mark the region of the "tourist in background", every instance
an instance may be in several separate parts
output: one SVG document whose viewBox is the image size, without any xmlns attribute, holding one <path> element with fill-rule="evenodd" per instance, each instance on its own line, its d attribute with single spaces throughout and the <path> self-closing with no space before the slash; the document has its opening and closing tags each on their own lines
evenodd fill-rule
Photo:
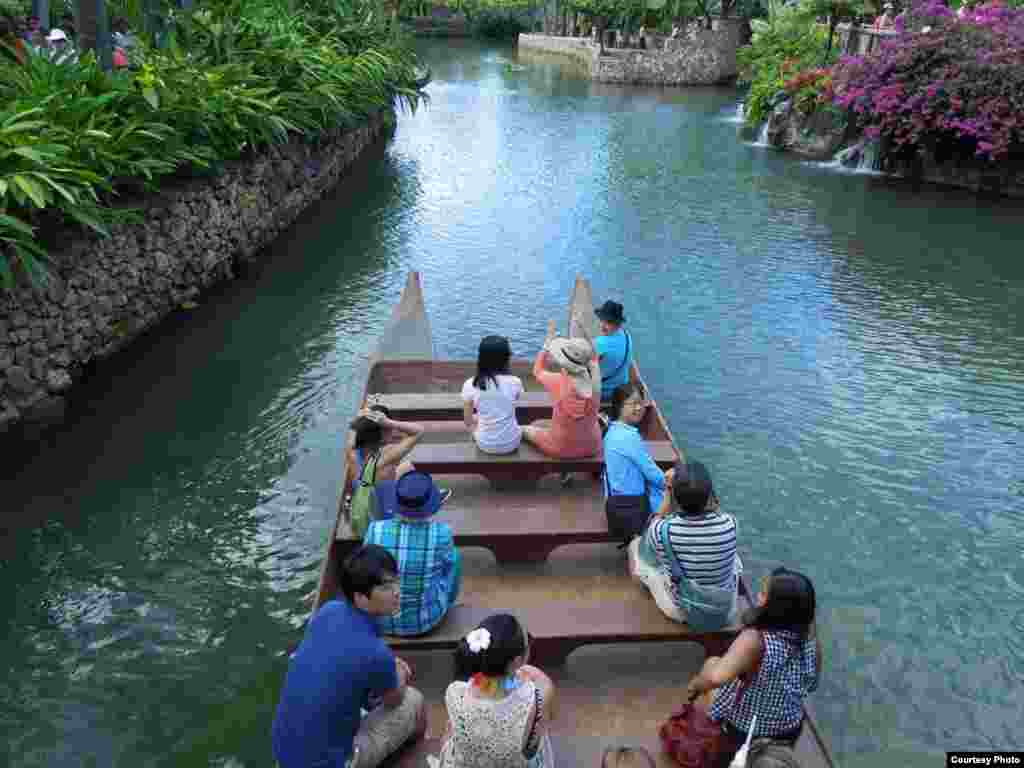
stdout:
<svg viewBox="0 0 1024 768">
<path fill-rule="evenodd" d="M 421 737 L 428 726 L 422 693 L 408 685 L 414 676 L 409 664 L 394 656 L 377 631 L 374 618 L 393 614 L 399 607 L 397 563 L 383 547 L 365 544 L 340 565 L 339 582 L 342 595 L 326 601 L 311 619 L 299 647 L 292 656 L 272 727 L 272 749 L 279 768 L 310 768 L 317 766 L 344 768 L 358 752 L 358 768 L 375 768 L 409 740 Z"/>
<path fill-rule="evenodd" d="M 395 557 L 400 581 L 399 612 L 375 618 L 378 628 L 386 635 L 413 636 L 427 633 L 440 623 L 457 598 L 461 583 L 461 565 L 450 525 L 430 519 L 440 507 L 439 492 L 429 474 L 412 470 L 397 480 L 395 491 L 397 504 L 395 516 L 391 519 L 370 522 L 363 542 L 382 546 Z"/>
<path fill-rule="evenodd" d="M 625 321 L 623 306 L 616 302 L 608 300 L 595 311 L 600 323 L 601 334 L 594 341 L 600 365 L 601 375 L 601 401 L 609 400 L 616 388 L 625 384 L 630 380 L 630 372 L 633 355 L 631 336 L 621 327 Z"/>
<path fill-rule="evenodd" d="M 468 768 L 485 765 L 489 768 L 554 768 L 554 758 L 547 729 L 555 716 L 555 691 L 553 683 L 545 673 L 527 663 L 529 659 L 528 635 L 517 619 L 509 614 L 497 614 L 489 617 L 460 641 L 455 653 L 456 680 L 449 685 L 444 695 L 448 719 L 440 756 L 441 768 Z"/>
<path fill-rule="evenodd" d="M 480 341 L 476 375 L 466 380 L 462 389 L 464 423 L 471 431 L 478 447 L 486 453 L 504 454 L 516 451 L 522 438 L 522 432 L 515 415 L 516 402 L 524 390 L 521 379 L 509 373 L 511 349 L 507 338 L 499 336 L 488 336 Z"/>
<path fill-rule="evenodd" d="M 583 458 L 600 453 L 602 437 L 598 422 L 600 387 L 600 369 L 590 342 L 582 338 L 556 338 L 556 323 L 550 320 L 545 344 L 535 359 L 533 375 L 545 388 L 553 399 L 552 419 L 539 421 L 522 428 L 523 439 L 535 446 L 546 455 L 559 458 Z M 559 372 L 550 372 L 544 369 L 550 362 Z"/>
<path fill-rule="evenodd" d="M 728 746 L 719 764 L 725 766 L 745 740 L 755 715 L 754 737 L 766 737 L 795 744 L 802 726 L 804 698 L 818 687 L 822 665 L 822 651 L 815 624 L 816 600 L 813 584 L 804 574 L 784 568 L 777 568 L 762 581 L 755 606 L 744 620 L 745 628 L 732 643 L 724 656 L 707 658 L 700 672 L 687 685 L 687 697 L 707 710 L 713 720 L 721 722 Z"/>
</svg>

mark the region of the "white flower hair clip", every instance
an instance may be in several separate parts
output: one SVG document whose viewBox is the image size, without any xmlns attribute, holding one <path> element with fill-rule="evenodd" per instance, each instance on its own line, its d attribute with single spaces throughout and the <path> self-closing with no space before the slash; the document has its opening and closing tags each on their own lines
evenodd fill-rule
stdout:
<svg viewBox="0 0 1024 768">
<path fill-rule="evenodd" d="M 489 648 L 491 640 L 491 634 L 486 628 L 480 627 L 470 632 L 466 637 L 466 641 L 469 648 L 472 653 L 478 653 Z"/>
</svg>

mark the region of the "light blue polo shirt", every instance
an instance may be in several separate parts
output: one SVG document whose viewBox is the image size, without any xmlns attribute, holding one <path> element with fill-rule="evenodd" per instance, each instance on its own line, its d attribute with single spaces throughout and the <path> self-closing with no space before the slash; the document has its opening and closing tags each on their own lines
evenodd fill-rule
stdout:
<svg viewBox="0 0 1024 768">
<path fill-rule="evenodd" d="M 644 440 L 637 429 L 620 421 L 615 421 L 610 426 L 604 440 L 604 457 L 607 482 L 613 495 L 647 495 L 651 513 L 657 512 L 664 494 L 665 475 L 651 457 Z"/>
<path fill-rule="evenodd" d="M 609 400 L 615 389 L 629 381 L 629 372 L 633 356 L 632 343 L 624 330 L 621 328 L 613 334 L 595 337 L 595 347 L 600 360 L 600 366 L 602 378 L 602 400 Z"/>
</svg>

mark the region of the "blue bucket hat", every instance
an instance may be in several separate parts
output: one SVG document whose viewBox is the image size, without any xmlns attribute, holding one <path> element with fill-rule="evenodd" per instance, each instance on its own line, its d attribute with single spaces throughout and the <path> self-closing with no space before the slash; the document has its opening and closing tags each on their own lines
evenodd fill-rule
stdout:
<svg viewBox="0 0 1024 768">
<path fill-rule="evenodd" d="M 440 493 L 430 474 L 414 470 L 403 475 L 396 483 L 397 516 L 412 520 L 424 520 L 435 514 L 441 506 L 441 500 Z"/>
</svg>

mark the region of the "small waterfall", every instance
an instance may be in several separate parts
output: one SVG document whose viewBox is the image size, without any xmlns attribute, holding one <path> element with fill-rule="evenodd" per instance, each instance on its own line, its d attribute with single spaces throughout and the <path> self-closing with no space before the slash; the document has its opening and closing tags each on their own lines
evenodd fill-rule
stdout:
<svg viewBox="0 0 1024 768">
<path fill-rule="evenodd" d="M 742 124 L 745 120 L 745 102 L 739 102 L 736 108 L 735 118 L 735 122 Z"/>
<path fill-rule="evenodd" d="M 881 173 L 881 156 L 879 143 L 875 141 L 863 140 L 861 142 L 841 150 L 835 155 L 834 162 L 841 167 L 860 173 Z"/>
<path fill-rule="evenodd" d="M 769 134 L 770 120 L 765 120 L 759 127 L 758 135 L 756 140 L 756 144 L 762 146 L 769 146 Z"/>
</svg>

